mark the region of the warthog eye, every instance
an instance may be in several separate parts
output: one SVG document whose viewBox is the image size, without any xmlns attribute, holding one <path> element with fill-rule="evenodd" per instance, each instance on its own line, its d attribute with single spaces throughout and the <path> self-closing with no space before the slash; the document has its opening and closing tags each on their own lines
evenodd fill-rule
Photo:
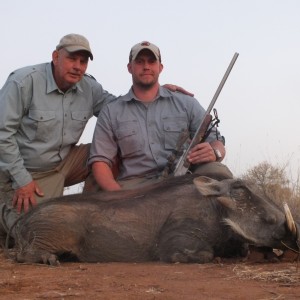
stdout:
<svg viewBox="0 0 300 300">
<path fill-rule="evenodd" d="M 266 214 L 265 219 L 268 224 L 276 224 L 277 220 L 276 216 L 274 215 L 267 215 Z"/>
<path fill-rule="evenodd" d="M 251 195 L 248 195 L 247 191 L 241 188 L 237 189 L 232 189 L 230 192 L 231 197 L 237 200 L 238 200 L 242 201 L 248 199 L 248 201 L 251 197 Z"/>
</svg>

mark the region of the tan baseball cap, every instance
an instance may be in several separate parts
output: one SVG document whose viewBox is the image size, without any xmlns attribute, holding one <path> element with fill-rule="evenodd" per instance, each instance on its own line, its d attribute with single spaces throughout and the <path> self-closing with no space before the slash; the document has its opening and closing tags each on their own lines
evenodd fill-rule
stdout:
<svg viewBox="0 0 300 300">
<path fill-rule="evenodd" d="M 137 56 L 141 50 L 146 49 L 150 50 L 153 53 L 157 60 L 159 60 L 161 63 L 161 56 L 159 48 L 155 45 L 147 41 L 143 41 L 143 42 L 137 44 L 132 47 L 130 53 L 129 58 L 129 62 L 136 59 Z"/>
<path fill-rule="evenodd" d="M 92 61 L 93 59 L 93 55 L 88 41 L 84 36 L 77 34 L 68 34 L 61 38 L 60 43 L 56 46 L 56 50 L 59 50 L 63 48 L 70 53 L 80 51 L 85 51 L 89 53 L 89 56 Z"/>
</svg>

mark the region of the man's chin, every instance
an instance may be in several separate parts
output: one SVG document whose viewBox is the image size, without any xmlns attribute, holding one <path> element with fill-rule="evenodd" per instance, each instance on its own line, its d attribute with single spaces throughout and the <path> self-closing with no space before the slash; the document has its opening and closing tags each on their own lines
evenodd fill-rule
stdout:
<svg viewBox="0 0 300 300">
<path fill-rule="evenodd" d="M 73 87 L 73 86 L 81 80 L 78 79 L 74 80 L 73 78 L 72 81 L 69 77 L 68 80 L 66 78 L 63 84 L 63 86 L 60 86 L 61 89 L 65 91 Z"/>
<path fill-rule="evenodd" d="M 82 78 L 82 76 L 70 75 L 69 75 L 67 79 L 67 81 L 71 84 L 75 84 L 81 80 Z"/>
<path fill-rule="evenodd" d="M 138 85 L 139 87 L 145 90 L 148 90 L 152 88 L 152 87 L 156 84 L 152 82 L 146 83 L 144 82 L 140 82 Z"/>
</svg>

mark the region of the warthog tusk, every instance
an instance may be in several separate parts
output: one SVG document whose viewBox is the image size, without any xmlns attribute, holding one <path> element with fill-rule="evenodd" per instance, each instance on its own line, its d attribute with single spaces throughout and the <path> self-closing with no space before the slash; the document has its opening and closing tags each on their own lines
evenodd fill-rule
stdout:
<svg viewBox="0 0 300 300">
<path fill-rule="evenodd" d="M 297 231 L 295 223 L 292 215 L 288 205 L 286 202 L 283 203 L 285 214 L 286 219 L 288 228 L 295 237 L 297 238 Z"/>
</svg>

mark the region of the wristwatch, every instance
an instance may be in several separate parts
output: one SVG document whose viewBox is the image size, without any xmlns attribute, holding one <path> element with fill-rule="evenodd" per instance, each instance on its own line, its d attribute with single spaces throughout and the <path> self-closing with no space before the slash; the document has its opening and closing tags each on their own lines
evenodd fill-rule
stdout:
<svg viewBox="0 0 300 300">
<path fill-rule="evenodd" d="M 216 161 L 219 162 L 223 159 L 221 158 L 223 158 L 220 150 L 216 148 L 213 148 L 214 153 L 216 157 Z"/>
</svg>

